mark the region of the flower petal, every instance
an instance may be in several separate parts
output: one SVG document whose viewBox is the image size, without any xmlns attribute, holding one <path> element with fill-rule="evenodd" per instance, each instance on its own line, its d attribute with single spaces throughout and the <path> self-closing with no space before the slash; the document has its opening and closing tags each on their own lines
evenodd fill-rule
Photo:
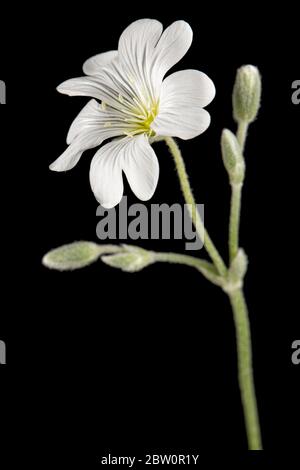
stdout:
<svg viewBox="0 0 300 470">
<path fill-rule="evenodd" d="M 80 112 L 72 123 L 69 130 L 67 137 L 67 144 L 70 144 L 78 134 L 96 122 L 100 112 L 100 106 L 97 101 L 93 99 L 88 102 L 87 104 Z"/>
<path fill-rule="evenodd" d="M 120 153 L 126 144 L 127 140 L 126 138 L 124 139 L 110 142 L 99 149 L 93 158 L 90 169 L 90 184 L 96 198 L 101 205 L 106 208 L 111 208 L 118 204 L 121 200 L 123 195 L 122 164 L 122 158 L 120 158 Z"/>
<path fill-rule="evenodd" d="M 71 170 L 78 162 L 83 152 L 89 148 L 93 148 L 99 145 L 103 141 L 102 136 L 100 137 L 98 132 L 93 131 L 87 134 L 82 134 L 76 137 L 72 143 L 68 147 L 63 154 L 54 161 L 50 166 L 50 170 L 59 172 Z"/>
<path fill-rule="evenodd" d="M 114 89 L 112 87 L 108 77 L 104 72 L 94 77 L 87 76 L 70 79 L 64 82 L 57 87 L 57 91 L 63 94 L 66 94 L 70 96 L 88 96 L 103 101 L 116 109 L 120 109 L 120 101 L 118 101 L 118 92 Z"/>
<path fill-rule="evenodd" d="M 99 133 L 99 137 L 102 136 L 102 141 L 106 139 L 118 136 L 123 134 L 126 127 L 123 116 L 120 116 L 118 112 L 115 111 L 111 112 L 107 110 L 104 111 L 99 103 L 94 99 L 89 101 L 85 107 L 81 111 L 72 123 L 67 136 L 67 143 L 70 144 L 75 139 L 77 135 L 85 133 L 93 133 L 94 131 Z"/>
<path fill-rule="evenodd" d="M 187 22 L 181 20 L 173 23 L 164 31 L 155 49 L 155 55 L 154 66 L 156 70 L 156 74 L 158 75 L 157 79 L 162 80 L 167 71 L 179 61 L 186 53 L 192 44 L 193 33 L 191 28 Z"/>
<path fill-rule="evenodd" d="M 57 87 L 57 91 L 64 94 L 71 96 L 89 96 L 101 100 L 103 99 L 101 92 L 101 89 L 99 81 L 96 77 L 80 77 L 76 78 L 70 79 L 62 83 Z"/>
<path fill-rule="evenodd" d="M 91 163 L 90 176 L 90 180 L 91 186 L 96 198 L 101 205 L 106 208 L 111 208 L 118 204 L 122 198 L 123 190 L 122 170 L 125 172 L 127 179 L 132 190 L 137 197 L 142 200 L 147 200 L 151 198 L 156 188 L 159 174 L 159 167 L 157 158 L 145 135 L 143 134 L 133 137 L 128 137 L 110 142 L 101 148 L 95 155 Z"/>
<path fill-rule="evenodd" d="M 77 147 L 75 146 L 70 146 L 63 152 L 49 167 L 50 170 L 59 172 L 66 171 L 67 171 L 75 167 L 79 160 L 83 152 L 83 150 L 79 151 Z"/>
<path fill-rule="evenodd" d="M 188 110 L 183 114 L 183 110 L 174 108 L 174 109 L 160 115 L 154 121 L 151 126 L 156 133 L 161 136 L 169 136 L 178 137 L 184 140 L 191 139 L 201 134 L 209 127 L 211 119 L 209 113 L 205 110 L 201 108 L 195 108 Z"/>
<path fill-rule="evenodd" d="M 144 133 L 138 136 L 133 138 L 125 148 L 125 152 L 122 166 L 130 186 L 135 195 L 141 200 L 145 201 L 150 199 L 153 195 L 157 186 L 159 174 L 159 164 L 155 153 L 150 145 L 147 137 Z"/>
<path fill-rule="evenodd" d="M 215 97 L 215 87 L 213 82 L 205 73 L 195 70 L 189 69 L 191 70 L 184 70 L 176 72 L 168 76 L 163 82 L 161 90 L 160 105 L 160 110 L 164 110 L 172 106 L 176 103 L 180 106 L 186 107 L 195 106 L 203 108 L 209 104 Z"/>
<path fill-rule="evenodd" d="M 101 69 L 105 66 L 109 65 L 117 56 L 118 52 L 117 50 L 114 50 L 110 51 L 93 56 L 84 62 L 83 67 L 83 72 L 87 75 L 94 76 L 92 75 L 97 75 Z"/>
<path fill-rule="evenodd" d="M 141 19 L 130 24 L 124 31 L 120 37 L 118 48 L 121 60 L 126 62 L 135 74 L 137 73 L 136 66 L 142 66 L 142 62 L 145 58 L 145 52 L 146 48 L 154 49 L 162 33 L 163 27 L 159 21 L 150 19 Z"/>
<path fill-rule="evenodd" d="M 128 127 L 124 121 L 123 117 L 119 115 L 118 111 L 102 110 L 101 105 L 95 100 L 90 100 L 74 120 L 69 130 L 66 143 L 70 144 L 64 153 L 54 162 L 50 165 L 50 169 L 54 171 L 66 171 L 73 168 L 77 163 L 85 150 L 99 146 L 104 140 L 124 135 L 124 133 Z"/>
<path fill-rule="evenodd" d="M 159 112 L 151 127 L 158 135 L 169 135 L 185 139 L 189 139 L 195 137 L 205 131 L 210 123 L 210 118 L 209 113 L 201 108 L 211 102 L 215 95 L 215 88 L 213 83 L 209 77 L 200 71 L 192 70 L 185 70 L 174 73 L 164 80 L 162 85 Z"/>
<path fill-rule="evenodd" d="M 120 61 L 124 70 L 124 78 L 130 82 L 138 98 L 142 100 L 152 98 L 154 93 L 153 88 L 152 67 L 155 47 L 162 33 L 163 28 L 161 23 L 155 20 L 149 19 L 142 19 L 134 22 L 125 29 L 120 38 L 118 48 Z"/>
</svg>

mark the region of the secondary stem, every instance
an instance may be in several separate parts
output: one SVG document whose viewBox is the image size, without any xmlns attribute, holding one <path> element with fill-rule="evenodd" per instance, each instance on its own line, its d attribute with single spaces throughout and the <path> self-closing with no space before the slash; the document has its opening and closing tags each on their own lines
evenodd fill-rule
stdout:
<svg viewBox="0 0 300 470">
<path fill-rule="evenodd" d="M 239 240 L 240 218 L 241 207 L 242 187 L 242 183 L 240 184 L 232 184 L 230 213 L 229 232 L 229 257 L 231 263 L 237 254 L 239 246 Z M 242 153 L 244 150 L 245 144 L 248 131 L 248 122 L 240 122 L 238 125 L 237 135 L 237 139 L 241 148 Z"/>
<path fill-rule="evenodd" d="M 186 203 L 192 207 L 191 215 L 193 223 L 200 238 L 203 239 L 203 243 L 214 264 L 220 275 L 225 276 L 227 271 L 225 264 L 219 253 L 208 234 L 204 226 L 203 222 L 197 209 L 196 203 L 190 185 L 184 162 L 179 148 L 175 140 L 171 137 L 166 137 L 165 140 L 174 159 L 181 187 Z"/>
<path fill-rule="evenodd" d="M 223 277 L 219 276 L 215 266 L 211 262 L 191 256 L 181 254 L 177 253 L 168 253 L 152 252 L 153 257 L 155 262 L 164 262 L 178 264 L 183 264 L 194 268 L 198 270 L 204 277 L 215 285 L 222 286 L 223 282 Z"/>
<path fill-rule="evenodd" d="M 249 450 L 262 450 L 262 446 L 260 429 L 255 390 L 252 365 L 252 357 L 251 338 L 250 327 L 247 308 L 244 296 L 242 290 L 238 289 L 229 294 L 229 296 L 233 312 L 236 331 L 237 343 L 238 367 L 239 384 L 244 413 Z"/>
<path fill-rule="evenodd" d="M 229 230 L 229 256 L 231 263 L 236 256 L 238 251 L 239 245 L 239 228 L 240 222 L 241 200 L 241 194 L 242 184 L 232 184 L 231 197 L 230 215 Z"/>
<path fill-rule="evenodd" d="M 208 262 L 209 261 L 202 260 L 192 256 L 180 254 L 181 253 L 161 252 L 153 252 L 154 258 L 155 256 L 155 261 L 162 262 L 172 263 L 177 264 L 183 264 L 188 266 L 193 267 L 201 271 L 201 269 L 207 269 L 210 264 L 213 268 L 213 265 Z"/>
</svg>

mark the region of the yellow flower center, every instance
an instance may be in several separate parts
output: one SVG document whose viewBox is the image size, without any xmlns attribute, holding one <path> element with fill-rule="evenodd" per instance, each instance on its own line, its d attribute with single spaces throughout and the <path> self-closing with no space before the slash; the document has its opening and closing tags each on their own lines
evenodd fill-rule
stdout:
<svg viewBox="0 0 300 470">
<path fill-rule="evenodd" d="M 117 110 L 123 114 L 123 122 L 126 124 L 121 124 L 119 118 L 118 121 L 108 120 L 103 124 L 103 127 L 120 127 L 120 123 L 124 129 L 123 134 L 130 137 L 144 133 L 150 137 L 154 136 L 155 132 L 150 126 L 158 114 L 159 110 L 159 101 L 151 99 L 138 99 L 134 96 L 130 101 L 119 94 L 118 99 L 120 106 Z M 109 110 L 112 115 L 111 107 L 102 101 L 101 106 L 102 111 L 106 111 Z"/>
<path fill-rule="evenodd" d="M 125 118 L 125 120 L 129 125 L 128 131 L 124 132 L 126 135 L 131 136 L 137 135 L 143 133 L 147 134 L 150 137 L 155 135 L 155 132 L 151 129 L 151 125 L 158 113 L 159 109 L 159 102 L 151 102 L 148 106 L 144 104 L 142 106 L 139 102 L 137 106 L 132 106 L 129 112 L 125 109 L 126 114 L 131 114 L 131 118 Z"/>
</svg>

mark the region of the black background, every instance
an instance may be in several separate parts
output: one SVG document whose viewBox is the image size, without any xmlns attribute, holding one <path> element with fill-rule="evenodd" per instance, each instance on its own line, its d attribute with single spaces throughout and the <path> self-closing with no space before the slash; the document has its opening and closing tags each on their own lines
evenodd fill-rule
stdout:
<svg viewBox="0 0 300 470">
<path fill-rule="evenodd" d="M 152 452 L 216 453 L 219 448 L 237 454 L 247 449 L 236 375 L 235 337 L 231 313 L 226 296 L 191 269 L 160 264 L 132 276 L 99 264 L 71 274 L 49 271 L 41 266 L 41 257 L 51 248 L 75 240 L 96 240 L 96 202 L 89 186 L 88 171 L 93 151 L 86 152 L 76 168 L 64 174 L 49 172 L 48 165 L 64 150 L 67 129 L 87 99 L 63 96 L 56 92 L 56 86 L 66 79 L 81 75 L 81 64 L 90 56 L 116 47 L 119 34 L 133 20 L 144 17 L 158 18 L 166 26 L 176 19 L 186 19 L 195 31 L 191 50 L 173 70 L 196 68 L 205 72 L 215 81 L 217 96 L 209 108 L 213 122 L 205 134 L 181 145 L 197 202 L 205 204 L 205 224 L 216 244 L 225 256 L 230 189 L 219 151 L 220 132 L 225 127 L 235 130 L 231 109 L 231 92 L 237 67 L 245 63 L 257 64 L 263 76 L 263 101 L 258 120 L 251 127 L 246 151 L 247 177 L 244 189 L 241 240 L 250 260 L 245 289 L 251 315 L 255 374 L 264 445 L 270 457 L 281 449 L 295 449 L 299 443 L 299 367 L 291 364 L 291 343 L 299 338 L 298 263 L 298 175 L 300 106 L 291 103 L 291 83 L 299 77 L 298 17 L 293 6 L 286 3 L 285 9 L 272 7 L 264 14 L 254 3 L 225 8 L 186 3 L 179 7 L 162 4 L 108 4 L 86 2 L 77 6 L 66 3 L 20 8 L 6 14 L 8 29 L 1 32 L 1 79 L 7 83 L 7 105 L 0 108 L 2 169 L 2 285 L 1 338 L 7 342 L 7 366 L 1 368 L 2 403 L 5 419 L 1 456 L 8 454 L 10 467 L 17 458 L 26 463 L 72 467 L 96 468 L 99 457 L 109 452 L 124 455 Z M 160 177 L 157 190 L 151 202 L 171 204 L 182 200 L 172 160 L 162 142 L 155 146 L 160 164 Z M 150 249 L 183 251 L 185 242 L 149 241 L 140 244 Z M 128 187 L 124 186 L 129 204 L 137 201 Z"/>
</svg>

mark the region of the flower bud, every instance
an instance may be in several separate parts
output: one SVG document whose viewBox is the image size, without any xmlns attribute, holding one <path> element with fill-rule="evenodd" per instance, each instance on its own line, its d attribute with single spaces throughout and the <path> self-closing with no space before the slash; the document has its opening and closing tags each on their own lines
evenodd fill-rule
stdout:
<svg viewBox="0 0 300 470">
<path fill-rule="evenodd" d="M 104 263 L 112 267 L 121 269 L 122 271 L 129 272 L 136 272 L 141 270 L 154 262 L 154 258 L 151 252 L 135 246 L 123 245 L 123 252 L 107 256 L 104 256 L 101 258 Z"/>
<path fill-rule="evenodd" d="M 250 65 L 245 65 L 238 69 L 233 91 L 233 109 L 234 119 L 238 122 L 245 122 L 250 123 L 255 120 L 260 106 L 261 94 L 261 78 L 257 67 Z"/>
<path fill-rule="evenodd" d="M 244 160 L 241 149 L 236 137 L 232 132 L 225 128 L 222 133 L 221 140 L 222 157 L 224 164 L 229 176 L 231 184 L 239 184 L 243 182 L 245 173 L 245 165 Z"/>
<path fill-rule="evenodd" d="M 110 245 L 98 245 L 94 243 L 85 241 L 79 241 L 59 247 L 50 251 L 43 257 L 42 261 L 43 265 L 51 269 L 55 269 L 61 271 L 73 270 L 82 268 L 91 264 L 96 261 L 102 253 L 111 253 L 121 248 Z"/>
</svg>

